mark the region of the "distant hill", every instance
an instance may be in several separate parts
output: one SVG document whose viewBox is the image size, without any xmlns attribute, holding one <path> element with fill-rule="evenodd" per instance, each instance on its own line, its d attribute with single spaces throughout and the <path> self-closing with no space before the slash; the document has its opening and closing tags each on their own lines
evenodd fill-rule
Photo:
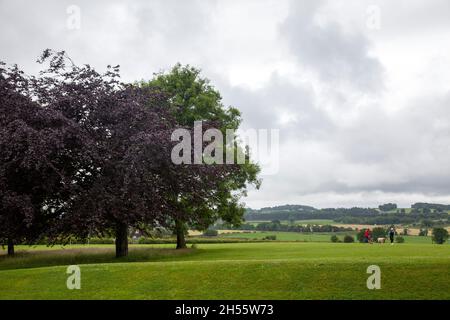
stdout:
<svg viewBox="0 0 450 320">
<path fill-rule="evenodd" d="M 265 207 L 257 210 L 255 209 L 247 208 L 244 217 L 246 221 L 301 220 L 328 219 L 343 223 L 356 224 L 383 224 L 416 223 L 425 220 L 433 220 L 448 221 L 449 216 L 447 211 L 450 210 L 450 205 L 420 203 L 416 203 L 411 206 L 412 209 L 407 212 L 403 209 L 398 209 L 386 212 L 373 208 L 362 208 L 358 207 L 348 208 L 332 208 L 318 209 L 311 206 L 303 205 L 285 205 L 270 207 Z"/>
<path fill-rule="evenodd" d="M 280 205 L 282 206 L 266 207 L 262 208 L 258 210 L 248 209 L 246 210 L 249 212 L 260 213 L 264 214 L 276 212 L 311 212 L 319 210 L 311 206 L 301 205 Z"/>
<path fill-rule="evenodd" d="M 416 209 L 427 209 L 441 211 L 446 211 L 450 210 L 450 205 L 439 204 L 427 203 L 423 203 L 419 202 L 412 205 L 411 204 L 411 208 Z"/>
</svg>

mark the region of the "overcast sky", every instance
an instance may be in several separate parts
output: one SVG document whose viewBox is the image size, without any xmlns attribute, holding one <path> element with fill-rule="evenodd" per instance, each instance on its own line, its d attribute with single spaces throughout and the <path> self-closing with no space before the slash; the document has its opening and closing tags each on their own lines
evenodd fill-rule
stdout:
<svg viewBox="0 0 450 320">
<path fill-rule="evenodd" d="M 256 208 L 281 204 L 305 204 L 320 207 L 343 206 L 374 206 L 386 202 L 395 202 L 404 207 L 418 201 L 450 203 L 450 0 L 370 0 L 313 1 L 247 0 L 195 1 L 191 0 L 77 1 L 32 1 L 0 0 L 0 59 L 8 63 L 16 63 L 28 72 L 36 72 L 35 60 L 44 49 L 66 50 L 77 64 L 88 63 L 103 71 L 108 64 L 120 64 L 123 80 L 128 81 L 151 78 L 153 73 L 168 69 L 177 62 L 198 66 L 223 95 L 224 103 L 238 108 L 243 112 L 244 128 L 280 129 L 280 161 L 278 174 L 264 176 L 260 191 L 251 191 L 245 201 L 248 206 Z"/>
</svg>

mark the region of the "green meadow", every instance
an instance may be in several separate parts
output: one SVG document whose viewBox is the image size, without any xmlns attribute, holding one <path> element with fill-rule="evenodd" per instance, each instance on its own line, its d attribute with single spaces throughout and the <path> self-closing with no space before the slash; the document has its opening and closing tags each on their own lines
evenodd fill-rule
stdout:
<svg viewBox="0 0 450 320">
<path fill-rule="evenodd" d="M 234 239 L 261 240 L 268 236 L 276 236 L 276 241 L 290 241 L 313 242 L 330 242 L 330 238 L 333 234 L 337 235 L 340 240 L 343 240 L 344 236 L 348 234 L 349 235 L 355 236 L 355 232 L 318 233 L 309 233 L 287 232 L 263 231 L 257 231 L 255 232 L 244 232 L 224 234 L 220 235 L 221 238 Z M 405 243 L 409 243 L 432 244 L 431 236 L 418 237 L 420 236 L 401 236 L 405 239 Z"/>
<path fill-rule="evenodd" d="M 175 251 L 172 245 L 131 245 L 129 257 L 118 259 L 114 257 L 113 245 L 50 247 L 41 246 L 31 247 L 20 246 L 15 257 L 9 258 L 0 249 L 0 299 L 450 299 L 450 246 L 424 243 L 380 244 L 301 242 L 263 242 L 253 243 L 198 244 L 196 248 Z M 81 272 L 81 290 L 70 290 L 66 288 L 67 265 L 79 265 Z M 381 289 L 369 290 L 365 284 L 369 275 L 366 268 L 371 265 L 378 265 L 381 270 Z"/>
</svg>

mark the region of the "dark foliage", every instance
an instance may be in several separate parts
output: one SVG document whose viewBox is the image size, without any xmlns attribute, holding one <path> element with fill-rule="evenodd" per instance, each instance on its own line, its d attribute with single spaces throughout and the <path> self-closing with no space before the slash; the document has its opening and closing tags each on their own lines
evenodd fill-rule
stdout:
<svg viewBox="0 0 450 320">
<path fill-rule="evenodd" d="M 100 74 L 88 65 L 76 66 L 65 53 L 45 50 L 38 62 L 46 66 L 37 77 L 27 77 L 16 67 L 6 69 L 2 63 L 0 71 L 1 126 L 0 137 L 1 164 L 0 169 L 0 242 L 33 240 L 45 236 L 54 243 L 76 238 L 83 240 L 91 236 L 114 236 L 116 240 L 116 255 L 126 255 L 128 248 L 128 229 L 143 230 L 153 227 L 170 227 L 174 218 L 182 217 L 183 221 L 206 226 L 216 218 L 208 212 L 220 207 L 220 203 L 210 201 L 220 197 L 220 192 L 225 192 L 220 181 L 226 181 L 238 168 L 233 165 L 174 165 L 171 160 L 171 151 L 174 143 L 170 139 L 173 130 L 180 127 L 175 118 L 168 112 L 170 103 L 164 92 L 151 87 L 139 87 L 122 83 L 119 79 L 119 66 L 108 66 L 106 73 Z M 205 123 L 204 130 L 212 125 Z"/>
<path fill-rule="evenodd" d="M 442 244 L 446 243 L 449 238 L 449 233 L 446 229 L 442 228 L 434 228 L 432 234 L 432 240 L 433 242 L 438 244 Z"/>
</svg>

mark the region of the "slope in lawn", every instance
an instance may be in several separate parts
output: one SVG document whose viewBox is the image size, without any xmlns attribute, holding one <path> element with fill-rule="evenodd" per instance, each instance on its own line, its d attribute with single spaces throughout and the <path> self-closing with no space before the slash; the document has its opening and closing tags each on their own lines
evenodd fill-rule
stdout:
<svg viewBox="0 0 450 320">
<path fill-rule="evenodd" d="M 28 299 L 114 299 L 118 298 L 131 299 L 407 299 L 450 299 L 450 250 L 448 246 L 406 244 L 394 246 L 349 244 L 290 243 L 260 243 L 256 244 L 235 244 L 201 245 L 199 249 L 179 255 L 152 256 L 153 262 L 108 263 L 81 265 L 82 281 L 82 290 L 67 290 L 66 285 L 66 266 L 0 271 L 0 298 L 5 299 L 23 298 Z M 380 265 L 382 273 L 382 290 L 367 290 L 367 267 L 372 264 Z"/>
</svg>

